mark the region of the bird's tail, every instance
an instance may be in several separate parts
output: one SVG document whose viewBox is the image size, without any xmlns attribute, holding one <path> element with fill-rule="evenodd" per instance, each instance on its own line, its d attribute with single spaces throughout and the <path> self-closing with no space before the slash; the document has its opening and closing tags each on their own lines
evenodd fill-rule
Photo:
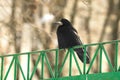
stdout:
<svg viewBox="0 0 120 80">
<path fill-rule="evenodd" d="M 79 58 L 83 63 L 84 61 L 84 52 L 83 48 L 76 48 L 78 49 L 74 49 L 74 50 L 77 54 Z M 90 59 L 87 51 L 86 56 L 86 63 L 88 64 L 90 61 Z"/>
</svg>

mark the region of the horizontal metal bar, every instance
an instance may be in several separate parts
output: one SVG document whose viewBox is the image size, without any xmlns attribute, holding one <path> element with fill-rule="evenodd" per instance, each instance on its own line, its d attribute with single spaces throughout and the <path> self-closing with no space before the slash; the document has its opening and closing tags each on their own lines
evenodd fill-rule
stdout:
<svg viewBox="0 0 120 80">
<path fill-rule="evenodd" d="M 22 55 L 26 55 L 30 53 L 33 54 L 39 53 L 44 51 L 45 52 L 56 51 L 56 49 L 58 49 L 58 48 L 55 49 L 50 49 L 38 51 L 26 52 L 22 53 L 18 53 L 6 55 L 1 55 L 0 57 L 15 56 L 16 54 L 17 56 Z M 108 44 L 113 43 L 120 42 L 120 40 L 112 40 L 114 41 L 102 42 L 96 43 L 86 44 L 79 46 L 72 47 L 74 48 L 72 49 L 77 48 L 78 48 L 86 46 L 86 47 L 91 46 L 102 44 Z M 60 50 L 65 50 L 63 49 L 59 49 Z"/>
</svg>

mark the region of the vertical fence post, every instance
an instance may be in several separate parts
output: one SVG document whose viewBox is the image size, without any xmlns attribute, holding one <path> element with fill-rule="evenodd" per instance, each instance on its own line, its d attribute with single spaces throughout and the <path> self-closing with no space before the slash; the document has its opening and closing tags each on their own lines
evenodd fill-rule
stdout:
<svg viewBox="0 0 120 80">
<path fill-rule="evenodd" d="M 56 49 L 56 53 L 55 64 L 55 78 L 59 77 L 58 76 L 58 66 L 59 54 L 58 49 Z"/>
<path fill-rule="evenodd" d="M 30 70 L 30 53 L 26 54 L 28 55 L 28 59 L 27 68 L 27 80 L 29 80 L 29 76 Z"/>
<path fill-rule="evenodd" d="M 118 41 L 116 41 L 115 44 L 115 53 L 114 64 L 114 68 L 116 72 L 118 69 L 118 49 L 119 51 L 118 46 Z"/>
<path fill-rule="evenodd" d="M 86 50 L 86 46 L 85 45 L 83 46 L 84 50 L 84 54 L 83 52 L 84 56 L 83 57 L 84 61 L 83 70 L 83 74 L 86 74 L 86 55 L 87 51 Z"/>
<path fill-rule="evenodd" d="M 1 75 L 0 73 L 1 77 L 0 75 L 0 80 L 3 80 L 3 73 L 4 61 L 4 57 L 1 57 Z"/>
<path fill-rule="evenodd" d="M 102 45 L 104 44 L 100 44 L 100 60 L 99 67 L 100 65 L 99 71 L 101 74 L 102 70 Z"/>
<path fill-rule="evenodd" d="M 41 69 L 41 74 L 40 79 L 44 80 L 42 79 L 44 79 L 44 61 L 45 53 L 43 52 L 41 52 L 42 56 L 42 60 Z"/>
<path fill-rule="evenodd" d="M 73 52 L 72 48 L 68 49 L 70 50 L 70 55 L 69 68 L 69 76 L 71 76 L 72 72 L 72 56 Z"/>
<path fill-rule="evenodd" d="M 15 59 L 14 66 L 14 80 L 18 79 L 17 78 L 17 63 L 16 59 L 17 61 L 17 56 L 15 54 L 14 59 Z"/>
</svg>

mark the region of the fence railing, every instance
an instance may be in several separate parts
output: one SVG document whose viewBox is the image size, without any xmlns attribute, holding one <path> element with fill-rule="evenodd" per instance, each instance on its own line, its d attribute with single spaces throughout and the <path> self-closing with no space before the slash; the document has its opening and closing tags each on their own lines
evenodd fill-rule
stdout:
<svg viewBox="0 0 120 80">
<path fill-rule="evenodd" d="M 34 75 L 35 75 L 37 69 L 39 65 L 37 64 L 41 63 L 40 75 L 40 79 L 46 79 L 46 76 L 44 76 L 44 67 L 47 66 L 48 70 L 49 73 L 51 77 L 49 78 L 59 78 L 61 75 L 63 71 L 63 68 L 68 58 L 69 60 L 69 69 L 68 76 L 72 76 L 73 59 L 75 63 L 74 67 L 75 66 L 76 66 L 78 70 L 79 75 L 84 74 L 82 75 L 87 74 L 89 74 L 96 59 L 100 59 L 98 60 L 99 62 L 98 61 L 99 66 L 98 69 L 98 73 L 102 73 L 102 70 L 103 66 L 102 68 L 103 64 L 102 66 L 103 55 L 104 55 L 107 62 L 110 70 L 109 71 L 113 72 L 117 72 L 119 67 L 118 63 L 118 59 L 119 47 L 120 40 L 113 40 L 115 41 L 105 42 L 89 44 L 86 44 L 81 46 L 77 46 L 72 48 L 70 48 L 66 51 L 65 56 L 63 60 L 61 65 L 59 65 L 59 60 L 62 60 L 60 59 L 59 58 L 59 51 L 60 51 L 59 49 L 55 49 L 39 51 L 30 52 L 24 53 L 20 53 L 12 54 L 8 55 L 0 56 L 0 80 L 6 80 L 9 74 L 11 69 L 13 69 L 14 75 L 13 73 L 14 77 L 14 80 L 18 79 L 17 78 L 18 73 L 17 71 L 19 70 L 24 80 L 32 80 Z M 74 53 L 74 49 L 77 48 L 81 48 L 79 47 L 84 47 L 84 60 L 83 67 L 82 69 L 77 59 L 77 57 Z M 89 47 L 93 47 L 91 46 L 96 46 L 95 53 L 94 51 L 92 58 L 91 56 L 90 64 L 86 66 L 86 49 Z M 107 45 L 108 44 L 113 44 L 115 51 L 113 55 L 114 55 L 114 64 L 112 64 L 109 55 L 108 57 L 108 53 L 105 47 L 105 45 Z M 21 65 L 19 56 L 23 56 L 26 55 L 27 57 L 27 73 L 25 73 L 24 74 L 23 67 Z M 31 72 L 30 71 L 30 62 L 31 56 L 32 54 L 36 54 L 39 56 L 36 59 L 35 65 L 34 66 Z M 54 67 L 54 71 L 52 67 L 48 58 L 47 54 L 50 54 L 47 52 L 53 52 L 54 55 L 55 53 L 55 57 L 53 57 L 55 61 Z M 6 57 L 11 57 L 12 59 L 6 72 L 4 71 L 5 63 L 5 58 L 8 58 Z M 28 75 L 26 76 L 25 74 L 26 74 Z M 11 67 L 13 66 L 14 68 Z"/>
</svg>

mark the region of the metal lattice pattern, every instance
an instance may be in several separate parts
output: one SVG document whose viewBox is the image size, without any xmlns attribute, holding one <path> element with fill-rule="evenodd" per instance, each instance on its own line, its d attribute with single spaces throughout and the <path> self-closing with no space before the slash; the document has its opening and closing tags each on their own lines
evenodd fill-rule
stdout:
<svg viewBox="0 0 120 80">
<path fill-rule="evenodd" d="M 63 68 L 65 64 L 65 63 L 69 56 L 69 73 L 67 77 L 73 76 L 72 75 L 72 64 L 73 64 L 72 60 L 74 60 L 76 65 L 73 66 L 76 66 L 79 72 L 79 75 L 73 79 L 77 78 L 75 79 L 80 79 L 79 76 L 80 74 L 80 76 L 84 76 L 90 73 L 90 71 L 92 68 L 94 62 L 98 55 L 99 59 L 99 65 L 98 69 L 99 69 L 98 73 L 102 73 L 102 55 L 105 55 L 106 60 L 109 66 L 111 72 L 118 72 L 119 67 L 118 64 L 118 51 L 120 40 L 114 40 L 116 41 L 106 42 L 90 44 L 87 44 L 82 46 L 78 46 L 73 48 L 69 48 L 66 53 L 63 61 L 60 67 L 59 64 L 59 49 L 46 50 L 42 51 L 38 51 L 25 53 L 21 53 L 17 54 L 9 55 L 0 56 L 1 61 L 0 68 L 0 80 L 6 80 L 8 75 L 10 71 L 12 66 L 14 66 L 14 78 L 15 80 L 17 79 L 16 75 L 17 77 L 17 70 L 19 69 L 21 74 L 22 74 L 23 79 L 26 80 L 32 80 L 38 67 L 38 65 L 41 61 L 40 79 L 46 79 L 46 77 L 44 75 L 44 67 L 46 62 L 46 64 L 48 69 L 51 76 L 51 79 L 55 79 L 60 78 L 61 73 L 63 72 Z M 78 62 L 75 54 L 74 53 L 73 49 L 75 48 L 79 48 L 80 47 L 84 47 L 84 57 L 83 70 L 80 66 Z M 107 52 L 104 46 L 105 45 L 107 44 L 114 44 L 115 49 L 115 53 L 114 66 L 112 64 L 109 57 Z M 87 69 L 86 67 L 86 48 L 91 46 L 95 46 L 97 47 L 92 58 L 91 59 L 90 64 L 89 64 Z M 24 73 L 24 72 L 20 63 L 20 61 L 19 57 L 21 56 L 25 56 L 26 55 L 27 57 L 27 73 Z M 47 52 L 54 52 L 55 54 L 55 59 L 54 72 L 51 66 L 50 62 L 47 56 Z M 35 65 L 31 73 L 30 72 L 30 59 L 32 54 L 38 54 L 38 57 L 35 63 Z M 4 72 L 4 62 L 6 57 L 12 57 L 12 59 L 8 69 L 5 74 L 3 74 Z M 27 76 L 24 75 L 27 74 Z"/>
</svg>

